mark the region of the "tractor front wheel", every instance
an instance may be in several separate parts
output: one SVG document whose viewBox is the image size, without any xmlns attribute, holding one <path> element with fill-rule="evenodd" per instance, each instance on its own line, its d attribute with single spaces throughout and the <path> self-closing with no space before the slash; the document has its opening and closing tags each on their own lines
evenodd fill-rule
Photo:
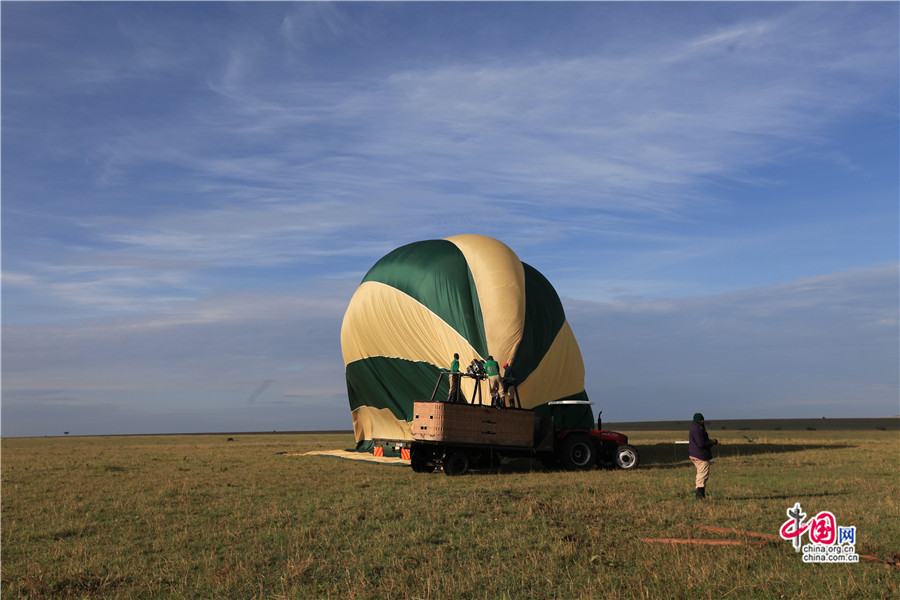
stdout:
<svg viewBox="0 0 900 600">
<path fill-rule="evenodd" d="M 636 468 L 639 462 L 639 456 L 637 450 L 633 447 L 627 444 L 619 446 L 616 453 L 616 464 L 618 468 L 625 470 L 630 470 Z"/>
</svg>

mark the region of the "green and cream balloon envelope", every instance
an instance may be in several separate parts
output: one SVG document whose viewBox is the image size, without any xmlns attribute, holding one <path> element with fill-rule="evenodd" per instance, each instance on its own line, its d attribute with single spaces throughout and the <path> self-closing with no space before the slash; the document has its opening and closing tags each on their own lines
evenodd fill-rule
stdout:
<svg viewBox="0 0 900 600">
<path fill-rule="evenodd" d="M 410 428 L 414 401 L 429 400 L 441 370 L 447 370 L 455 353 L 459 354 L 460 370 L 464 372 L 473 359 L 485 359 L 491 354 L 499 364 L 509 363 L 513 367 L 522 406 L 545 414 L 547 402 L 569 399 L 587 400 L 584 385 L 585 370 L 582 357 L 556 291 L 537 270 L 522 262 L 510 248 L 493 238 L 477 235 L 459 235 L 440 240 L 419 241 L 398 248 L 383 257 L 370 269 L 351 299 L 342 323 L 341 341 L 349 399 L 358 449 L 367 449 L 373 439 L 412 439 Z M 594 419 L 589 409 L 567 419 L 567 426 L 590 428 Z M 475 378 L 463 378 L 461 388 L 468 402 L 474 397 Z M 436 398 L 447 398 L 449 382 L 444 376 Z"/>
</svg>

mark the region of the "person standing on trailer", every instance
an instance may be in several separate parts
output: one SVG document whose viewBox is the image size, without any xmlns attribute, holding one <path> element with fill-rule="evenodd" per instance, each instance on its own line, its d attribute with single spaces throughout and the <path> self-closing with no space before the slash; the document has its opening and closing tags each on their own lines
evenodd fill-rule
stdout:
<svg viewBox="0 0 900 600">
<path fill-rule="evenodd" d="M 450 365 L 450 389 L 448 397 L 448 402 L 460 402 L 459 393 L 460 382 L 459 365 L 459 357 L 458 353 L 455 353 Z"/>
<path fill-rule="evenodd" d="M 485 373 L 488 378 L 489 385 L 489 389 L 491 397 L 492 405 L 498 407 L 502 405 L 502 400 L 500 396 L 500 374 L 499 365 L 490 354 L 484 364 Z"/>
<path fill-rule="evenodd" d="M 516 380 L 514 374 L 513 369 L 509 363 L 504 363 L 504 372 L 501 382 L 507 406 L 515 408 L 517 406 L 516 399 Z"/>
</svg>

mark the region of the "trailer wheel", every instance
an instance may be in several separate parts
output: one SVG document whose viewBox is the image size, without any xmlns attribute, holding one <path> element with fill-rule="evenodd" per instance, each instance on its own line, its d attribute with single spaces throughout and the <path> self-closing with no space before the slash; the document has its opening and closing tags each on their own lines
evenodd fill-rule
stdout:
<svg viewBox="0 0 900 600">
<path fill-rule="evenodd" d="M 411 458 L 411 466 L 413 471 L 419 473 L 430 473 L 434 471 L 434 464 L 430 456 L 424 456 L 420 454 L 413 454 Z"/>
<path fill-rule="evenodd" d="M 616 455 L 616 464 L 620 469 L 627 470 L 633 469 L 637 467 L 639 463 L 639 456 L 637 450 L 629 444 L 624 444 L 619 446 Z"/>
<path fill-rule="evenodd" d="M 443 468 L 446 475 L 451 476 L 458 476 L 463 475 L 469 471 L 469 460 L 467 454 L 461 451 L 455 451 L 450 454 L 444 459 Z"/>
<path fill-rule="evenodd" d="M 562 447 L 561 459 L 563 464 L 567 469 L 574 470 L 585 470 L 593 467 L 596 461 L 597 450 L 595 445 L 590 436 L 579 434 L 572 434 L 565 438 Z"/>
</svg>

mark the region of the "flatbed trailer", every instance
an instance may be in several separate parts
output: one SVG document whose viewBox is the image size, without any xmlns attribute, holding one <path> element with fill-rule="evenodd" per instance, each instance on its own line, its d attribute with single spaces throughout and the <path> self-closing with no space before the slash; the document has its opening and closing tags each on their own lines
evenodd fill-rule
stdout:
<svg viewBox="0 0 900 600">
<path fill-rule="evenodd" d="M 500 408 L 488 405 L 429 401 L 414 403 L 414 418 L 411 425 L 414 440 L 410 446 L 411 465 L 415 472 L 431 472 L 441 467 L 447 475 L 461 475 L 468 471 L 470 465 L 480 465 L 499 457 L 536 457 L 535 439 L 537 422 L 534 411 L 520 408 Z"/>
<path fill-rule="evenodd" d="M 493 463 L 500 458 L 535 458 L 548 467 L 560 467 L 572 470 L 584 470 L 598 465 L 632 470 L 638 463 L 638 452 L 628 443 L 628 438 L 623 434 L 605 430 L 555 429 L 553 416 L 538 416 L 534 410 L 515 408 L 499 408 L 486 405 L 429 401 L 414 403 L 414 416 L 411 426 L 413 439 L 402 444 L 409 452 L 412 469 L 416 472 L 430 472 L 441 470 L 450 476 L 466 474 L 470 467 Z M 588 401 L 560 401 L 549 403 L 551 411 L 573 405 L 585 405 Z"/>
</svg>

